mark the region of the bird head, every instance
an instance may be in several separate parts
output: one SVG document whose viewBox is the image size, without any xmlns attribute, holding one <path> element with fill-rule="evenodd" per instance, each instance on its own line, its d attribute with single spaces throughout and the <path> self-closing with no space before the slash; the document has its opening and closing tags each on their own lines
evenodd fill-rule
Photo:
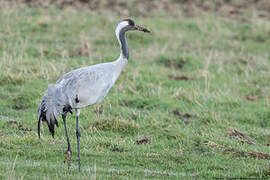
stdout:
<svg viewBox="0 0 270 180">
<path fill-rule="evenodd" d="M 122 30 L 127 31 L 132 30 L 136 30 L 141 31 L 146 33 L 150 33 L 150 31 L 149 30 L 145 28 L 135 24 L 133 20 L 129 19 L 124 19 L 122 20 L 117 24 L 116 31 L 118 31 L 118 32 Z"/>
</svg>

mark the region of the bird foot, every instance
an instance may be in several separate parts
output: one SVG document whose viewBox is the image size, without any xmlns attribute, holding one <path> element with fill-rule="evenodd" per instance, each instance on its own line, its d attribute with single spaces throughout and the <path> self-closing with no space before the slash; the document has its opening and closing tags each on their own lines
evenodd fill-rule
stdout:
<svg viewBox="0 0 270 180">
<path fill-rule="evenodd" d="M 67 150 L 65 154 L 65 158 L 64 163 L 68 160 L 68 170 L 70 168 L 71 160 L 71 151 L 69 150 Z"/>
</svg>

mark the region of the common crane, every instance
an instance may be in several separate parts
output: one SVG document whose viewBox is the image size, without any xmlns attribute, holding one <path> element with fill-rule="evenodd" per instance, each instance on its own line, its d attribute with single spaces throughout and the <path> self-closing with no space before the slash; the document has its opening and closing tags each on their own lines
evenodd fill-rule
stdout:
<svg viewBox="0 0 270 180">
<path fill-rule="evenodd" d="M 80 138 L 81 134 L 79 128 L 79 117 L 81 108 L 99 103 L 108 93 L 116 81 L 122 70 L 128 61 L 129 55 L 129 50 L 125 35 L 126 32 L 132 30 L 136 30 L 149 33 L 150 31 L 143 27 L 136 25 L 132 19 L 122 19 L 117 25 L 115 31 L 116 36 L 120 45 L 120 55 L 118 59 L 112 62 L 98 64 L 77 69 L 67 73 L 60 78 L 55 84 L 50 84 L 40 103 L 38 110 L 38 135 L 40 139 L 40 127 L 41 121 L 46 121 L 52 137 L 54 137 L 54 129 L 55 125 L 58 126 L 58 115 L 61 113 L 64 124 L 67 142 L 68 145 L 65 157 L 65 162 L 68 157 L 68 169 L 70 166 L 72 151 L 69 139 L 66 123 L 66 117 L 68 113 L 72 113 L 72 109 L 75 109 L 76 121 L 76 131 L 78 154 L 78 169 L 80 170 L 81 165 L 80 158 Z"/>
</svg>

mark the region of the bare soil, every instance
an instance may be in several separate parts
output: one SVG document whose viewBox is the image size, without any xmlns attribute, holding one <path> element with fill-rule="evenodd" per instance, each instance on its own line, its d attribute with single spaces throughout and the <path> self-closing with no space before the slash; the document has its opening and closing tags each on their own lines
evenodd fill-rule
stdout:
<svg viewBox="0 0 270 180">
<path fill-rule="evenodd" d="M 256 10 L 260 11 L 259 16 L 262 17 L 269 17 L 270 11 L 270 0 L 221 0 L 217 1 L 211 0 L 206 1 L 200 0 L 163 0 L 159 1 L 151 0 L 143 1 L 145 0 L 131 0 L 127 1 L 117 0 L 57 0 L 13 0 L 5 1 L 1 0 L 0 3 L 0 8 L 11 6 L 19 6 L 24 5 L 32 7 L 45 8 L 55 7 L 61 9 L 69 8 L 73 8 L 81 10 L 88 10 L 98 12 L 107 11 L 111 11 L 115 12 L 120 15 L 134 14 L 139 15 L 148 15 L 151 11 L 159 9 L 165 10 L 166 12 L 174 14 L 175 11 L 179 11 L 180 7 L 187 16 L 193 16 L 198 14 L 197 11 L 211 11 L 234 18 L 240 15 L 242 15 L 245 10 L 249 9 Z"/>
</svg>

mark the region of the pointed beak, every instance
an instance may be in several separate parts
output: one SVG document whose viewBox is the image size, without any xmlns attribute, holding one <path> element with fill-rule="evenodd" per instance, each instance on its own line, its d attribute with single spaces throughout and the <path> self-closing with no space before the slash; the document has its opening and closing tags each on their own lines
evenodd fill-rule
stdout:
<svg viewBox="0 0 270 180">
<path fill-rule="evenodd" d="M 134 30 L 136 30 L 141 31 L 146 33 L 150 33 L 151 32 L 147 29 L 143 27 L 136 25 L 134 25 Z"/>
</svg>

